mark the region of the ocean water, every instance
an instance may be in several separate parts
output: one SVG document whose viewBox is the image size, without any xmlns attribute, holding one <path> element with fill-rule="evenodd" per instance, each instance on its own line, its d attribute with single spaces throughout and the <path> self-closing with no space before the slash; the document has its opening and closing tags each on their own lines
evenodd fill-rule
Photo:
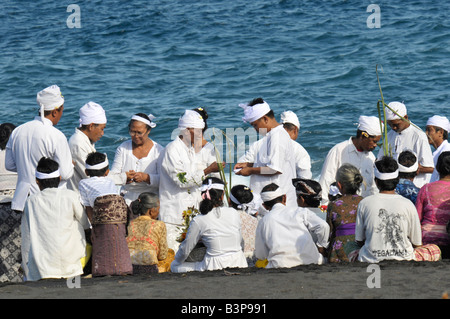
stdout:
<svg viewBox="0 0 450 319">
<path fill-rule="evenodd" d="M 318 177 L 324 159 L 330 147 L 354 135 L 359 115 L 377 115 L 377 102 L 380 98 L 375 65 L 381 65 L 380 78 L 385 101 L 404 100 L 411 120 L 424 129 L 427 118 L 435 114 L 449 116 L 450 70 L 450 2 L 444 1 L 302 1 L 276 0 L 190 1 L 172 0 L 94 1 L 90 0 L 50 1 L 24 1 L 2 0 L 0 6 L 0 122 L 11 122 L 18 125 L 30 120 L 37 114 L 36 93 L 49 85 L 59 85 L 65 98 L 64 115 L 57 127 L 69 138 L 78 123 L 78 109 L 88 101 L 94 101 L 102 105 L 107 112 L 108 122 L 104 137 L 96 144 L 98 151 L 106 152 L 112 160 L 117 145 L 128 138 L 127 125 L 132 114 L 139 112 L 155 114 L 157 126 L 151 133 L 151 138 L 163 145 L 169 143 L 179 117 L 187 109 L 203 106 L 209 114 L 208 126 L 224 130 L 228 128 L 249 128 L 248 124 L 242 122 L 242 109 L 237 105 L 261 96 L 271 105 L 277 116 L 284 110 L 296 111 L 301 123 L 299 141 L 311 155 L 313 176 Z M 372 12 L 366 12 L 368 6 L 373 3 L 379 6 L 380 28 L 370 28 L 367 21 Z M 66 8 L 75 3 L 80 9 L 80 28 L 69 28 L 72 11 Z"/>
</svg>

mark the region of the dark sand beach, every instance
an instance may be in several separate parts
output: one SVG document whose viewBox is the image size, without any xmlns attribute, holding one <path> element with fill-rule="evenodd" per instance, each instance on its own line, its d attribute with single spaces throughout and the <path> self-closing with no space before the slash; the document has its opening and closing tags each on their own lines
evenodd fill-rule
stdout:
<svg viewBox="0 0 450 319">
<path fill-rule="evenodd" d="M 74 281 L 68 284 L 66 279 L 57 279 L 43 280 L 36 282 L 14 283 L 4 283 L 0 285 L 0 298 L 5 299 L 164 299 L 177 300 L 178 307 L 203 300 L 237 300 L 261 303 L 265 300 L 282 299 L 445 299 L 448 291 L 450 294 L 450 260 L 446 259 L 438 262 L 402 262 L 386 261 L 373 266 L 363 263 L 328 264 L 322 265 L 305 265 L 287 269 L 258 269 L 253 267 L 242 269 L 230 269 L 218 271 L 196 272 L 183 274 L 167 273 L 144 275 L 87 278 L 81 277 L 78 282 Z M 182 311 L 178 308 L 171 310 Z"/>
</svg>

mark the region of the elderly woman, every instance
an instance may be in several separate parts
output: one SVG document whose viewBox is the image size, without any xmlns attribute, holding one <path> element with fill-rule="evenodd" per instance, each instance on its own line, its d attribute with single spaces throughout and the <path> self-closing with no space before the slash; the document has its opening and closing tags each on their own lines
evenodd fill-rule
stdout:
<svg viewBox="0 0 450 319">
<path fill-rule="evenodd" d="M 349 258 L 348 253 L 354 249 L 355 235 L 356 215 L 358 204 L 363 198 L 357 194 L 363 181 L 363 178 L 359 170 L 353 165 L 346 163 L 341 166 L 337 171 L 336 176 L 336 184 L 342 196 L 336 200 L 329 203 L 327 210 L 327 215 L 326 220 L 330 227 L 330 237 L 329 262 L 348 262 Z"/>
<path fill-rule="evenodd" d="M 157 125 L 153 122 L 154 116 L 141 113 L 134 114 L 129 123 L 129 132 L 131 139 L 124 142 L 117 148 L 113 164 L 109 176 L 119 185 L 123 185 L 122 192 L 128 205 L 134 200 L 137 199 L 140 193 L 148 191 L 158 192 L 159 178 L 158 159 L 164 148 L 161 145 L 149 138 L 150 130 Z"/>
<path fill-rule="evenodd" d="M 442 258 L 450 258 L 450 236 L 445 229 L 450 220 L 450 151 L 440 153 L 436 167 L 440 177 L 439 180 L 425 185 L 421 188 L 417 197 L 416 204 L 417 211 L 421 222 L 422 234 L 422 244 L 436 244 L 441 250 Z"/>
<path fill-rule="evenodd" d="M 127 241 L 133 266 L 133 274 L 145 273 L 164 272 L 169 271 L 171 263 L 174 257 L 174 251 L 168 248 L 167 239 L 167 232 L 165 223 L 161 221 L 157 220 L 159 213 L 159 199 L 157 194 L 149 192 L 145 192 L 140 194 L 138 199 L 132 202 L 131 206 L 134 213 L 140 216 L 132 220 L 128 226 L 128 232 Z"/>
</svg>

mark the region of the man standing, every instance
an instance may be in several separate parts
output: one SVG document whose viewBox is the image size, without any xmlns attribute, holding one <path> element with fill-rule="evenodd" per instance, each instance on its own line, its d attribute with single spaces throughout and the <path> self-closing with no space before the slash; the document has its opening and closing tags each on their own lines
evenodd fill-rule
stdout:
<svg viewBox="0 0 450 319">
<path fill-rule="evenodd" d="M 434 169 L 433 158 L 426 134 L 410 122 L 407 113 L 406 106 L 400 102 L 390 102 L 386 108 L 386 118 L 387 122 L 391 128 L 387 137 L 390 151 L 393 158 L 397 158 L 400 153 L 405 150 L 410 150 L 414 152 L 418 158 L 419 167 L 418 174 L 414 180 L 414 182 L 419 188 L 430 181 L 431 175 Z M 383 150 L 379 150 L 378 159 L 379 159 L 384 155 Z"/>
<path fill-rule="evenodd" d="M 40 107 L 40 116 L 36 116 L 33 120 L 23 124 L 16 128 L 12 133 L 6 147 L 5 166 L 7 170 L 18 172 L 18 180 L 16 190 L 12 201 L 11 208 L 17 211 L 23 211 L 26 199 L 30 195 L 38 192 L 39 189 L 35 179 L 35 173 L 38 162 L 42 157 L 46 157 L 51 158 L 59 164 L 59 168 L 61 179 L 65 182 L 73 175 L 73 167 L 71 155 L 67 139 L 63 133 L 54 127 L 58 123 L 62 116 L 64 107 L 64 98 L 61 93 L 60 88 L 56 85 L 52 85 L 37 93 L 37 102 Z"/>
<path fill-rule="evenodd" d="M 300 123 L 297 116 L 294 112 L 290 111 L 286 111 L 281 114 L 281 122 L 284 128 L 292 139 L 292 151 L 294 154 L 295 158 L 296 178 L 311 179 L 312 177 L 311 166 L 311 162 L 310 157 L 308 153 L 302 145 L 295 140 L 297 140 L 300 128 Z"/>
<path fill-rule="evenodd" d="M 291 207 L 297 207 L 295 189 L 292 183 L 292 179 L 296 177 L 294 158 L 292 155 L 292 141 L 289 135 L 283 127 L 276 120 L 273 112 L 268 103 L 261 98 L 257 98 L 246 105 L 240 105 L 244 110 L 244 122 L 250 123 L 259 134 L 263 135 L 262 141 L 254 142 L 259 143 L 257 151 L 255 150 L 254 162 L 238 162 L 235 166 L 236 175 L 250 176 L 250 187 L 254 193 L 259 196 L 262 189 L 265 185 L 276 182 L 286 195 L 286 206 Z"/>
<path fill-rule="evenodd" d="M 361 196 L 364 197 L 371 195 L 377 192 L 373 174 L 373 166 L 376 158 L 372 152 L 376 147 L 381 138 L 382 129 L 378 117 L 368 116 L 360 116 L 358 128 L 356 133 L 356 137 L 352 137 L 348 140 L 335 145 L 329 152 L 325 160 L 323 165 L 319 182 L 322 188 L 322 192 L 323 204 L 328 203 L 328 195 L 331 184 L 335 181 L 336 172 L 341 165 L 345 163 L 351 164 L 359 169 L 364 180 L 361 191 Z"/>
<path fill-rule="evenodd" d="M 84 105 L 79 111 L 80 120 L 79 120 L 80 124 L 78 128 L 75 128 L 75 133 L 69 138 L 69 145 L 74 165 L 74 173 L 68 182 L 68 188 L 74 190 L 78 190 L 79 181 L 88 177 L 85 172 L 85 161 L 88 154 L 96 152 L 95 143 L 103 136 L 107 121 L 104 109 L 98 104 L 91 101 Z"/>
<path fill-rule="evenodd" d="M 450 121 L 445 117 L 436 115 L 429 118 L 426 125 L 426 134 L 428 138 L 429 144 L 433 145 L 436 150 L 432 153 L 433 157 L 434 166 L 436 167 L 437 162 L 440 154 L 446 151 L 450 151 L 450 145 L 448 142 L 448 133 L 450 130 Z M 439 174 L 435 167 L 431 177 L 430 182 L 433 182 L 439 180 Z"/>
</svg>

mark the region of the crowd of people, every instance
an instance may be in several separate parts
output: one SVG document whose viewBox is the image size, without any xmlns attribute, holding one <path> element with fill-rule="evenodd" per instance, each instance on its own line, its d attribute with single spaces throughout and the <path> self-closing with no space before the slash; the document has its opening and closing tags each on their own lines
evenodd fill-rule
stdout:
<svg viewBox="0 0 450 319">
<path fill-rule="evenodd" d="M 386 123 L 391 128 L 377 156 L 373 152 L 381 140 L 385 124 L 376 116 L 360 116 L 355 136 L 332 147 L 325 158 L 319 180 L 312 180 L 310 155 L 297 140 L 301 124 L 293 111 L 284 111 L 278 120 L 268 103 L 260 97 L 240 106 L 243 110 L 243 121 L 251 125 L 260 135 L 233 167 L 235 175 L 248 176 L 248 185 L 228 185 L 220 173 L 224 163 L 218 162 L 215 146 L 204 138 L 208 116 L 203 108 L 185 109 L 178 122 L 179 134 L 165 147 L 150 138 L 151 131 L 156 125 L 154 115 L 141 113 L 132 115 L 128 126 L 130 139 L 118 146 L 111 166 L 106 155 L 96 151 L 95 144 L 103 136 L 107 121 L 106 113 L 101 105 L 90 101 L 79 109 L 79 125 L 69 139 L 55 127 L 63 115 L 64 99 L 58 86 L 52 85 L 37 93 L 39 116 L 19 126 L 4 122 L 0 127 L 0 225 L 1 229 L 0 282 L 88 276 L 126 275 L 145 273 L 202 271 L 241 267 L 283 268 L 306 264 L 323 264 L 329 262 L 362 262 L 375 263 L 385 260 L 435 261 L 450 257 L 450 146 L 447 141 L 450 124 L 446 117 L 437 115 L 429 118 L 424 132 L 410 121 L 404 103 L 392 102 L 386 107 Z M 187 226 L 186 211 L 195 212 Z M 326 218 L 318 214 L 321 208 Z"/>
</svg>

